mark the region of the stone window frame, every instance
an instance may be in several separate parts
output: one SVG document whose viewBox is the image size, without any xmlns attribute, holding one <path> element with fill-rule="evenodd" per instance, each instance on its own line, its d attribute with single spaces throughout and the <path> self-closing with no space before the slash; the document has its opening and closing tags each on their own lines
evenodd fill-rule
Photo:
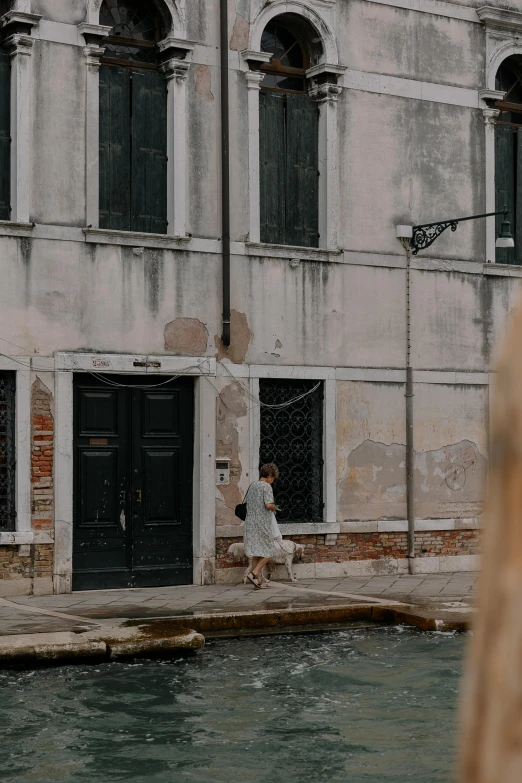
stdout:
<svg viewBox="0 0 522 783">
<path fill-rule="evenodd" d="M 187 95 L 186 84 L 195 42 L 187 41 L 184 20 L 184 0 L 161 0 L 171 16 L 171 27 L 166 37 L 157 45 L 163 62 L 160 68 L 167 82 L 168 99 L 167 110 L 167 209 L 168 231 L 166 235 L 148 235 L 152 237 L 185 238 L 187 229 L 188 186 L 187 157 Z M 84 50 L 87 73 L 86 78 L 86 228 L 95 232 L 99 230 L 99 69 L 104 51 L 103 40 L 110 33 L 110 28 L 99 24 L 99 14 L 102 0 L 88 0 L 86 20 L 78 25 L 78 31 L 85 43 Z M 128 237 L 136 232 L 110 232 L 117 237 Z"/>
<path fill-rule="evenodd" d="M 216 359 L 203 357 L 143 356 L 128 354 L 98 354 L 71 352 L 57 352 L 54 359 L 55 383 L 55 475 L 60 477 L 55 486 L 55 536 L 53 581 L 54 593 L 69 593 L 72 589 L 73 511 L 73 439 L 74 435 L 73 372 L 101 372 L 105 374 L 144 374 L 143 364 L 159 365 L 150 371 L 155 375 L 173 376 L 181 371 L 195 380 L 193 503 L 193 585 L 214 584 L 215 560 L 215 466 L 216 440 L 216 406 L 217 392 L 215 386 L 204 377 L 216 378 Z"/>
<path fill-rule="evenodd" d="M 24 227 L 30 225 L 31 206 L 31 190 L 33 95 L 33 60 L 32 55 L 35 39 L 34 34 L 37 30 L 42 16 L 30 12 L 31 3 L 27 0 L 15 0 L 10 10 L 0 18 L 0 29 L 2 33 L 3 43 L 10 53 L 11 61 L 11 178 L 11 215 L 9 221 L 0 221 L 4 225 L 16 225 Z M 19 110 L 22 105 L 24 110 Z"/>
<path fill-rule="evenodd" d="M 35 535 L 32 529 L 31 495 L 31 368 L 30 359 L 26 356 L 9 358 L 5 356 L 0 356 L 0 371 L 14 371 L 16 375 L 15 406 L 15 444 L 16 466 L 15 480 L 16 490 L 16 518 L 14 531 L 0 532 L 0 545 L 25 545 L 34 543 Z"/>
<path fill-rule="evenodd" d="M 250 393 L 255 399 L 259 399 L 259 382 L 260 378 L 297 379 L 323 381 L 324 387 L 323 430 L 323 479 L 324 519 L 323 523 L 284 523 L 280 525 L 283 535 L 318 534 L 339 533 L 340 525 L 337 519 L 337 486 L 336 482 L 337 464 L 337 437 L 336 406 L 337 392 L 336 371 L 334 367 L 279 366 L 265 365 L 252 365 L 249 369 L 249 385 Z M 259 468 L 260 440 L 260 409 L 258 404 L 250 407 L 250 476 L 257 477 Z"/>
<path fill-rule="evenodd" d="M 522 12 L 506 10 L 491 6 L 484 6 L 476 10 L 480 20 L 484 24 L 486 33 L 486 51 L 485 88 L 479 91 L 485 126 L 485 160 L 486 212 L 494 212 L 496 208 L 495 167 L 495 125 L 499 112 L 495 104 L 504 97 L 504 93 L 496 90 L 496 76 L 501 63 L 513 54 L 522 54 Z M 486 223 L 486 263 L 496 263 L 496 218 L 487 218 Z"/>
<path fill-rule="evenodd" d="M 340 64 L 336 41 L 332 31 L 334 19 L 334 6 L 319 5 L 317 1 L 307 3 L 276 0 L 261 11 L 251 26 L 248 49 L 241 51 L 242 64 L 247 83 L 249 229 L 247 245 L 273 247 L 260 242 L 260 207 L 259 94 L 264 76 L 260 69 L 271 57 L 261 50 L 261 36 L 268 23 L 281 14 L 296 14 L 307 20 L 318 33 L 323 44 L 323 56 L 321 62 L 307 70 L 306 76 L 313 83 L 309 93 L 319 103 L 319 250 L 338 251 L 339 211 L 340 197 L 337 102 L 343 88 L 337 84 L 338 80 L 347 69 Z"/>
</svg>

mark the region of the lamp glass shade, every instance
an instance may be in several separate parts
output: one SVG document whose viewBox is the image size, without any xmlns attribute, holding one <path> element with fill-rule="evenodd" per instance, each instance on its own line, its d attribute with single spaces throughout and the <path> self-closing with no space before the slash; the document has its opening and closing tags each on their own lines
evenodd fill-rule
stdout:
<svg viewBox="0 0 522 783">
<path fill-rule="evenodd" d="M 514 248 L 515 244 L 514 239 L 511 232 L 511 226 L 509 221 L 506 220 L 501 223 L 501 230 L 499 236 L 496 241 L 496 248 Z"/>
<path fill-rule="evenodd" d="M 496 247 L 500 249 L 503 248 L 513 248 L 516 246 L 515 245 L 513 237 L 509 238 L 505 238 L 499 237 L 496 241 Z"/>
</svg>

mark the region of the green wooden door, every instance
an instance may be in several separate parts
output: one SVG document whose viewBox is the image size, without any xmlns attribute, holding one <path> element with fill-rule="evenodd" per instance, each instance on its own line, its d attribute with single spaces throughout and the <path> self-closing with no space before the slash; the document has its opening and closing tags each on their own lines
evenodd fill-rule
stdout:
<svg viewBox="0 0 522 783">
<path fill-rule="evenodd" d="M 10 90 L 11 80 L 10 55 L 4 50 L 0 48 L 0 220 L 9 220 L 11 216 L 10 191 L 11 183 L 11 132 L 10 127 L 11 121 L 10 100 L 11 88 Z"/>
<path fill-rule="evenodd" d="M 193 382 L 186 378 L 165 383 L 161 377 L 156 383 L 163 383 L 156 390 L 154 377 L 111 376 L 111 382 L 122 385 L 108 385 L 88 374 L 75 376 L 75 423 L 73 557 L 73 589 L 100 589 L 155 586 L 192 583 Z"/>
<path fill-rule="evenodd" d="M 101 228 L 152 233 L 167 233 L 167 89 L 164 77 L 158 73 L 106 66 L 100 67 L 100 202 L 99 215 Z"/>
<path fill-rule="evenodd" d="M 260 208 L 261 242 L 312 247 L 318 247 L 318 105 L 306 95 L 280 93 L 262 90 L 260 94 Z"/>
</svg>

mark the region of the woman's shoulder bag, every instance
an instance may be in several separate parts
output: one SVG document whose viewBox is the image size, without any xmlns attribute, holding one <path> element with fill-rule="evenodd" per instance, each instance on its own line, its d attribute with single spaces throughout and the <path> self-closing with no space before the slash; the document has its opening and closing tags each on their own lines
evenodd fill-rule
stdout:
<svg viewBox="0 0 522 783">
<path fill-rule="evenodd" d="M 245 521 L 247 514 L 247 508 L 246 501 L 251 485 L 250 485 L 246 493 L 242 503 L 236 505 L 235 510 L 235 514 L 240 520 Z"/>
</svg>

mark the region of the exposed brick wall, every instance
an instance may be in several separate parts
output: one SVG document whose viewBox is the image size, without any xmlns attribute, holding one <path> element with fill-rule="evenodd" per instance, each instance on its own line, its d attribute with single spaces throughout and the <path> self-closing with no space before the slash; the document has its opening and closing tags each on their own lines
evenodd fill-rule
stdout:
<svg viewBox="0 0 522 783">
<path fill-rule="evenodd" d="M 5 579 L 11 579 L 52 578 L 52 569 L 53 547 L 50 543 L 27 547 L 28 555 L 20 555 L 19 550 L 17 546 L 0 546 L 0 580 Z"/>
<path fill-rule="evenodd" d="M 299 535 L 287 537 L 296 542 L 306 545 L 303 559 L 303 563 L 344 562 L 350 560 L 373 560 L 385 558 L 405 558 L 407 554 L 407 533 L 340 533 L 334 545 L 326 545 L 324 535 Z M 473 530 L 463 531 L 433 531 L 416 533 L 416 557 L 438 556 L 471 555 L 479 553 L 479 531 Z M 231 543 L 242 542 L 241 538 L 216 539 L 216 568 L 236 567 L 247 564 L 246 559 L 238 560 L 229 555 L 227 551 Z"/>
<path fill-rule="evenodd" d="M 54 420 L 51 409 L 51 393 L 38 378 L 33 384 L 32 393 L 32 447 L 31 470 L 32 492 L 32 525 L 35 530 L 50 529 L 53 525 L 53 474 Z"/>
</svg>

